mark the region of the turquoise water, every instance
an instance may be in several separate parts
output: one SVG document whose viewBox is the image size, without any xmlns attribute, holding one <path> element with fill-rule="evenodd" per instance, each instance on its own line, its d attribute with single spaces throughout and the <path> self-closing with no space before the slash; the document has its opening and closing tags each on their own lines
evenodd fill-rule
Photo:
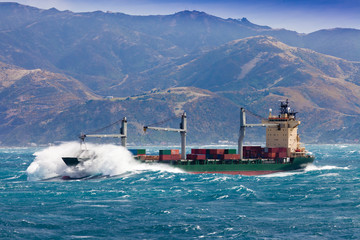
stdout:
<svg viewBox="0 0 360 240">
<path fill-rule="evenodd" d="M 107 145 L 89 145 L 97 154 L 96 163 L 77 170 L 69 170 L 62 162 L 60 156 L 73 153 L 79 146 L 73 142 L 58 146 L 40 149 L 28 148 L 0 149 L 0 239 L 206 239 L 360 239 L 360 145 L 310 145 L 306 147 L 317 156 L 315 163 L 304 171 L 284 173 L 264 176 L 238 176 L 215 174 L 188 174 L 172 168 L 159 165 L 144 165 L 136 163 L 124 148 Z M 60 177 L 64 175 L 75 177 L 92 176 L 79 180 L 64 181 Z M 154 153 L 157 148 L 150 148 Z"/>
</svg>

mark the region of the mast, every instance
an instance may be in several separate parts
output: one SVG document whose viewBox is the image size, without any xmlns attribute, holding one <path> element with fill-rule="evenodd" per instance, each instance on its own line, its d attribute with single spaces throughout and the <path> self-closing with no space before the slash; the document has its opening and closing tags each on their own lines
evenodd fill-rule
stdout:
<svg viewBox="0 0 360 240">
<path fill-rule="evenodd" d="M 121 145 L 124 147 L 126 147 L 127 143 L 127 120 L 125 116 L 122 120 L 121 125 L 120 131 L 121 139 Z"/>
<path fill-rule="evenodd" d="M 245 135 L 246 118 L 245 109 L 243 108 L 241 108 L 240 115 L 240 127 L 238 143 L 238 152 L 240 155 L 240 159 L 243 159 L 243 142 Z"/>
</svg>

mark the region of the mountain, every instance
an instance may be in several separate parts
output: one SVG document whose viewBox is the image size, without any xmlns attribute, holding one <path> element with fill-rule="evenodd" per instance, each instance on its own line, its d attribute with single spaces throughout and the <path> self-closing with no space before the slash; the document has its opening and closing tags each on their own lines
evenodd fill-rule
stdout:
<svg viewBox="0 0 360 240">
<path fill-rule="evenodd" d="M 342 58 L 353 61 L 360 61 L 360 30 L 356 29 L 351 29 L 335 28 L 333 29 L 327 29 L 321 30 L 308 34 L 303 37 L 304 47 L 317 51 L 317 52 L 339 57 Z"/>
<path fill-rule="evenodd" d="M 75 79 L 64 75 L 38 69 L 28 70 L 0 62 L 0 138 L 2 143 L 7 143 L 7 141 L 18 143 L 28 139 L 29 127 L 35 125 L 40 125 L 45 124 L 47 118 L 58 114 L 68 107 L 85 102 L 91 99 L 98 99 L 99 97 L 91 92 L 88 88 Z M 18 134 L 13 135 L 17 130 Z"/>
<path fill-rule="evenodd" d="M 297 47 L 304 47 L 350 60 L 360 61 L 360 56 L 354 48 L 359 39 L 359 30 L 347 30 L 346 40 L 343 36 L 343 30 L 332 31 L 332 35 L 323 41 L 325 35 L 321 32 L 305 35 L 283 29 L 276 29 L 251 23 L 246 18 L 240 19 L 224 19 L 197 11 L 185 11 L 169 15 L 147 16 L 133 16 L 120 13 L 101 12 L 75 13 L 68 11 L 59 11 L 55 9 L 44 10 L 13 3 L 0 3 L 0 61 L 22 67 L 26 69 L 34 69 L 38 68 L 69 75 L 77 79 L 98 94 L 103 95 L 114 94 L 113 89 L 134 78 L 139 78 L 139 73 L 146 73 L 150 70 L 171 64 L 185 56 L 198 55 L 234 40 L 261 35 L 273 36 L 283 43 Z M 341 39 L 352 44 L 342 44 L 340 50 L 334 50 L 334 44 L 340 45 Z M 335 44 L 331 39 L 337 39 Z M 114 92 L 119 95 L 124 93 Z"/>
<path fill-rule="evenodd" d="M 322 97 L 326 99 L 337 96 L 339 105 L 335 106 L 327 101 L 323 102 L 325 108 L 334 107 L 339 110 L 359 113 L 359 107 L 354 99 L 359 100 L 357 90 L 360 83 L 360 63 L 350 61 L 318 53 L 308 49 L 291 47 L 271 37 L 263 36 L 258 36 L 232 41 L 206 53 L 181 59 L 173 64 L 151 70 L 136 79 L 123 84 L 117 91 L 129 91 L 144 82 L 149 89 L 157 87 L 166 88 L 176 86 L 191 86 L 207 89 L 214 92 L 246 92 L 253 94 L 264 92 L 278 91 L 280 89 L 289 89 L 301 88 L 306 91 L 308 95 L 305 99 L 310 99 L 317 105 L 322 103 L 316 99 L 325 94 L 323 88 L 332 89 L 331 96 Z M 354 100 L 349 102 L 346 97 Z M 343 105 L 346 101 L 350 106 Z M 156 83 L 150 79 L 157 79 Z M 345 89 L 350 90 L 344 93 Z"/>
<path fill-rule="evenodd" d="M 277 106 L 277 102 L 287 98 L 291 100 L 293 107 L 299 111 L 304 119 L 305 126 L 302 126 L 307 134 L 315 139 L 324 131 L 328 129 L 337 129 L 343 126 L 350 126 L 359 120 L 360 108 L 360 63 L 352 62 L 326 55 L 317 53 L 308 49 L 291 47 L 271 37 L 257 36 L 234 41 L 199 56 L 190 59 L 186 62 L 182 61 L 177 65 L 160 69 L 146 74 L 151 79 L 157 79 L 157 86 L 167 87 L 176 86 L 190 86 L 207 89 L 229 99 L 239 105 L 266 116 L 268 109 Z"/>
<path fill-rule="evenodd" d="M 153 90 L 148 92 L 140 91 L 136 95 L 125 97 L 116 97 L 105 99 L 90 94 L 88 99 L 63 108 L 59 113 L 41 117 L 42 121 L 34 124 L 27 131 L 27 141 L 42 143 L 64 140 L 76 139 L 77 134 L 100 128 L 126 116 L 129 121 L 129 141 L 145 143 L 152 142 L 160 143 L 165 138 L 174 143 L 178 140 L 176 134 L 168 136 L 160 133 L 154 133 L 153 139 L 143 135 L 141 126 L 158 122 L 186 111 L 189 119 L 189 142 L 196 143 L 226 140 L 236 141 L 239 122 L 239 107 L 245 107 L 248 111 L 265 117 L 269 108 L 278 107 L 278 100 L 290 99 L 291 106 L 299 112 L 298 116 L 303 123 L 300 132 L 307 142 L 315 142 L 346 126 L 350 128 L 356 127 L 360 119 L 360 63 L 352 62 L 315 52 L 308 49 L 291 47 L 271 37 L 257 36 L 233 41 L 191 59 L 180 59 L 179 63 L 146 72 L 149 81 L 143 81 L 152 84 Z M 134 89 L 144 82 L 128 81 L 121 86 L 123 91 Z M 249 139 L 258 140 L 261 130 L 250 130 Z M 21 127 L 10 132 L 12 136 L 18 136 L 25 131 Z M 353 133 L 352 139 L 360 138 L 360 134 Z M 249 118 L 249 122 L 257 122 L 261 120 Z M 178 122 L 171 122 L 172 126 L 177 128 Z M 345 127 L 341 135 L 348 136 Z M 112 132 L 119 131 L 113 128 Z M 156 82 L 150 81 L 157 78 Z"/>
</svg>

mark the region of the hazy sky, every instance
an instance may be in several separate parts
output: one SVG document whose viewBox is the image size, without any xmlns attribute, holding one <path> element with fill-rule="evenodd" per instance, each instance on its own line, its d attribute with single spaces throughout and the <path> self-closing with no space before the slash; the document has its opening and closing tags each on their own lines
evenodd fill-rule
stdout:
<svg viewBox="0 0 360 240">
<path fill-rule="evenodd" d="M 184 10 L 194 10 L 203 11 L 213 15 L 225 18 L 240 18 L 245 17 L 250 21 L 256 24 L 269 26 L 273 28 L 284 28 L 303 33 L 309 33 L 321 29 L 325 29 L 338 27 L 355 28 L 360 29 L 360 0 L 18 0 L 13 2 L 17 2 L 23 4 L 45 9 L 54 7 L 60 10 L 70 10 L 76 12 L 83 12 L 100 10 L 107 11 L 120 12 L 133 15 L 157 15 L 172 14 Z M 0 1 L 1 2 L 9 2 L 10 0 Z"/>
</svg>

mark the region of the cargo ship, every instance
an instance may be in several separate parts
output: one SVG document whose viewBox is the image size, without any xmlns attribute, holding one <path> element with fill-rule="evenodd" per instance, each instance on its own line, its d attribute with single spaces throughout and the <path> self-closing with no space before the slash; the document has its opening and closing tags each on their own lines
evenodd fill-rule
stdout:
<svg viewBox="0 0 360 240">
<path fill-rule="evenodd" d="M 296 112 L 290 109 L 288 100 L 280 103 L 280 113 L 277 115 L 272 115 L 272 109 L 269 110 L 269 115 L 267 119 L 263 119 L 261 124 L 247 124 L 245 109 L 242 108 L 240 112 L 240 127 L 238 143 L 238 150 L 234 149 L 191 149 L 191 153 L 185 156 L 186 130 L 186 114 L 182 114 L 182 120 L 179 129 L 148 127 L 144 127 L 144 130 L 149 129 L 171 131 L 176 131 L 181 133 L 181 155 L 177 149 L 169 150 L 160 150 L 158 156 L 148 156 L 144 149 L 135 149 L 131 150 L 135 158 L 143 162 L 154 162 L 168 164 L 190 173 L 214 173 L 229 174 L 252 175 L 260 175 L 286 171 L 301 170 L 314 161 L 315 157 L 308 153 L 305 148 L 301 146 L 298 132 L 298 128 L 300 121 L 296 119 Z M 266 127 L 266 146 L 243 146 L 245 131 L 249 127 Z"/>
<path fill-rule="evenodd" d="M 315 157 L 307 152 L 305 148 L 301 146 L 298 132 L 298 128 L 300 121 L 296 119 L 296 112 L 290 109 L 288 100 L 280 103 L 280 113 L 274 116 L 270 108 L 268 118 L 262 120 L 261 124 L 246 124 L 246 113 L 245 109 L 241 108 L 240 115 L 240 126 L 238 144 L 238 149 L 191 149 L 191 154 L 186 154 L 186 138 L 187 128 L 186 113 L 182 113 L 180 128 L 165 128 L 145 126 L 143 131 L 153 130 L 179 132 L 181 136 L 181 153 L 179 149 L 165 150 L 159 150 L 159 155 L 147 155 L 145 149 L 129 149 L 136 159 L 144 163 L 158 163 L 170 165 L 190 173 L 212 173 L 250 175 L 261 175 L 287 171 L 291 171 L 303 169 L 314 161 Z M 251 127 L 266 127 L 266 144 L 264 147 L 258 146 L 243 146 L 245 134 L 245 129 Z M 126 118 L 123 119 L 120 135 L 105 135 L 114 137 L 121 137 L 123 146 L 126 147 Z M 75 166 L 85 160 L 74 157 L 70 158 L 63 158 L 64 162 L 69 166 Z M 102 137 L 103 135 L 90 135 L 88 136 Z M 86 135 L 82 135 L 82 141 Z"/>
</svg>

